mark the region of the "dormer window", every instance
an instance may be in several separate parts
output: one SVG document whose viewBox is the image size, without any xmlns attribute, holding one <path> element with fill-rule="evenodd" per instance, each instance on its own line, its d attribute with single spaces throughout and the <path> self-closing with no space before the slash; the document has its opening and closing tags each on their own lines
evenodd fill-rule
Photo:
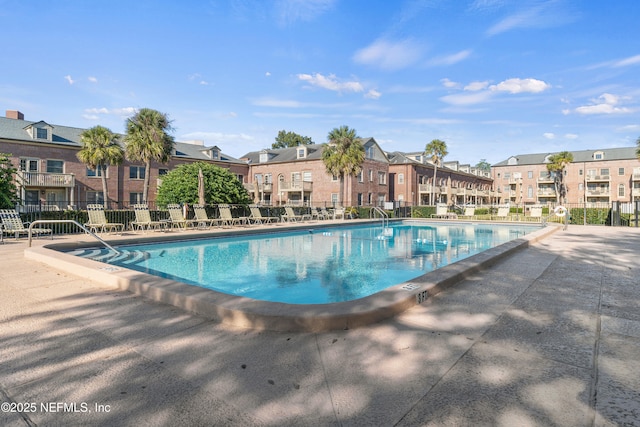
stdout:
<svg viewBox="0 0 640 427">
<path fill-rule="evenodd" d="M 508 165 L 517 165 L 518 163 L 518 159 L 515 157 L 510 157 L 508 160 Z"/>
<path fill-rule="evenodd" d="M 36 138 L 39 139 L 49 139 L 48 136 L 48 129 L 44 128 L 36 128 Z"/>
<path fill-rule="evenodd" d="M 260 153 L 259 158 L 259 162 L 262 163 L 268 162 L 269 158 L 268 152 L 266 150 L 262 150 Z"/>
<path fill-rule="evenodd" d="M 604 152 L 600 151 L 598 151 L 593 154 L 593 159 L 596 160 L 603 160 L 604 158 Z"/>
<path fill-rule="evenodd" d="M 299 159 L 306 158 L 307 156 L 307 147 L 303 145 L 297 147 L 297 158 Z"/>
<path fill-rule="evenodd" d="M 53 127 L 49 125 L 43 121 L 39 121 L 41 122 L 34 123 L 27 126 L 23 129 L 30 135 L 30 137 L 35 140 L 39 140 L 52 141 L 52 133 Z"/>
</svg>

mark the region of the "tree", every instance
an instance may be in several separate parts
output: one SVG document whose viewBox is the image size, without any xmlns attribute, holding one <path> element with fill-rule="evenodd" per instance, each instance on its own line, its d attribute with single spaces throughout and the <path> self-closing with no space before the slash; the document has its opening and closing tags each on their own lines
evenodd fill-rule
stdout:
<svg viewBox="0 0 640 427">
<path fill-rule="evenodd" d="M 547 170 L 553 174 L 555 191 L 559 204 L 563 204 L 567 191 L 568 191 L 564 182 L 564 170 L 567 164 L 571 163 L 573 160 L 573 156 L 568 150 L 549 156 L 549 162 L 547 165 Z"/>
<path fill-rule="evenodd" d="M 5 209 L 10 209 L 15 207 L 19 200 L 15 183 L 14 176 L 17 171 L 13 166 L 9 158 L 9 154 L 0 153 L 0 208 Z"/>
<path fill-rule="evenodd" d="M 640 158 L 640 137 L 638 137 L 637 141 L 636 139 L 636 144 L 638 148 L 637 147 L 636 154 L 639 160 Z"/>
<path fill-rule="evenodd" d="M 339 177 L 340 181 L 340 190 L 341 204 L 344 200 L 344 181 L 346 176 L 354 176 L 360 172 L 365 158 L 365 150 L 358 137 L 355 130 L 344 125 L 339 128 L 334 128 L 328 135 L 328 145 L 323 149 L 322 158 L 328 173 Z"/>
<path fill-rule="evenodd" d="M 132 117 L 126 120 L 125 150 L 127 158 L 132 161 L 140 161 L 145 163 L 145 171 L 143 199 L 145 203 L 148 201 L 148 193 L 150 177 L 150 167 L 151 161 L 157 161 L 163 163 L 168 163 L 174 147 L 174 138 L 167 133 L 173 130 L 166 114 L 147 108 L 142 108 Z"/>
<path fill-rule="evenodd" d="M 274 149 L 291 147 L 295 147 L 301 145 L 309 145 L 314 143 L 310 137 L 302 136 L 297 134 L 293 132 L 288 132 L 284 130 L 280 130 L 275 140 L 275 141 L 272 145 L 273 150 Z"/>
<path fill-rule="evenodd" d="M 104 208 L 108 210 L 108 197 L 106 171 L 108 165 L 120 165 L 124 157 L 124 150 L 118 143 L 120 136 L 112 132 L 107 128 L 98 125 L 81 132 L 81 140 L 82 148 L 77 154 L 77 158 L 91 169 L 96 171 L 101 178 L 103 191 L 103 200 Z"/>
<path fill-rule="evenodd" d="M 480 170 L 486 172 L 490 172 L 491 170 L 491 164 L 486 161 L 486 159 L 481 159 L 476 165 L 475 167 Z"/>
<path fill-rule="evenodd" d="M 158 205 L 163 206 L 172 203 L 183 203 L 194 204 L 198 203 L 198 179 L 199 169 L 203 172 L 205 191 L 205 200 L 207 204 L 227 203 L 232 204 L 248 204 L 250 200 L 248 193 L 237 177 L 227 169 L 205 162 L 195 162 L 178 166 L 162 177 L 162 183 L 158 190 L 157 201 Z"/>
<path fill-rule="evenodd" d="M 434 165 L 434 175 L 433 182 L 431 187 L 430 200 L 430 204 L 434 206 L 434 186 L 436 185 L 437 171 L 438 166 L 440 166 L 444 157 L 448 154 L 447 147 L 445 142 L 438 139 L 434 139 L 426 145 L 424 154 L 428 157 L 430 157 L 432 162 Z"/>
</svg>

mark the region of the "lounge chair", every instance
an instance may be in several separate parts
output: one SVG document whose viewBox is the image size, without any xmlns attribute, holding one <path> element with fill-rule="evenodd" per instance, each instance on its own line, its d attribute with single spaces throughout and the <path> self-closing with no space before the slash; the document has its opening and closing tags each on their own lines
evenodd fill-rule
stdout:
<svg viewBox="0 0 640 427">
<path fill-rule="evenodd" d="M 444 203 L 437 203 L 436 206 L 436 213 L 431 215 L 431 219 L 432 218 L 457 219 L 457 215 L 455 213 L 451 212 L 448 211 L 448 206 Z"/>
<path fill-rule="evenodd" d="M 7 209 L 3 210 L 0 210 L 0 218 L 3 225 L 2 233 L 6 233 L 7 235 L 14 234 L 16 239 L 22 234 L 27 235 L 29 234 L 28 226 L 30 225 L 30 222 L 23 222 L 18 212 L 14 210 Z M 41 236 L 48 233 L 52 239 L 52 229 L 40 228 L 32 228 L 32 235 Z"/>
<path fill-rule="evenodd" d="M 528 221 L 541 222 L 542 220 L 542 206 L 531 206 L 530 209 L 530 216 L 524 218 Z"/>
<path fill-rule="evenodd" d="M 332 214 L 324 207 L 322 207 L 321 209 L 320 207 L 320 213 L 325 217 L 323 218 L 328 219 L 332 218 Z"/>
<path fill-rule="evenodd" d="M 509 216 L 510 208 L 507 206 L 499 206 L 498 209 L 497 213 L 490 218 L 493 220 L 498 220 L 507 221 L 509 220 Z"/>
<path fill-rule="evenodd" d="M 251 221 L 255 224 L 261 224 L 270 223 L 273 221 L 277 220 L 277 218 L 268 216 L 263 216 L 260 209 L 257 205 L 249 205 L 250 210 L 250 214 L 249 219 Z"/>
<path fill-rule="evenodd" d="M 230 208 L 228 204 L 219 204 L 218 206 L 220 214 L 221 222 L 221 226 L 228 225 L 226 226 L 241 225 L 249 225 L 249 217 L 234 217 L 232 216 Z"/>
<path fill-rule="evenodd" d="M 89 221 L 83 225 L 93 233 L 114 232 L 123 233 L 125 226 L 123 223 L 110 223 L 107 221 L 103 205 L 97 204 L 88 204 L 87 209 L 88 217 Z"/>
<path fill-rule="evenodd" d="M 136 218 L 135 221 L 131 221 L 131 226 L 132 230 L 153 230 L 157 231 L 161 230 L 165 230 L 167 225 L 168 221 L 152 221 L 148 205 L 144 204 L 136 204 L 133 206 Z"/>
<path fill-rule="evenodd" d="M 475 206 L 469 206 L 465 207 L 464 212 L 463 214 L 458 216 L 459 219 L 477 219 L 477 217 L 475 214 Z"/>
<path fill-rule="evenodd" d="M 289 206 L 285 206 L 285 212 L 281 217 L 281 221 L 284 222 L 295 222 L 309 220 L 311 219 L 311 216 L 307 214 L 299 215 L 295 214 L 293 208 Z"/>
<path fill-rule="evenodd" d="M 184 218 L 182 207 L 178 204 L 168 204 L 167 207 L 170 217 L 168 224 L 171 226 L 186 229 L 191 226 L 194 227 L 197 221 Z"/>
<path fill-rule="evenodd" d="M 329 218 L 328 213 L 325 215 L 319 208 L 315 207 L 311 207 L 311 215 L 312 219 L 324 220 Z"/>
<path fill-rule="evenodd" d="M 343 220 L 347 218 L 345 218 L 345 208 L 341 207 L 335 207 L 333 211 L 332 217 L 334 220 L 339 218 L 340 216 Z"/>
<path fill-rule="evenodd" d="M 220 225 L 221 220 L 217 218 L 209 218 L 204 205 L 195 204 L 193 207 L 195 215 L 195 219 L 194 221 L 199 229 L 204 229 L 209 228 L 215 224 Z"/>
</svg>

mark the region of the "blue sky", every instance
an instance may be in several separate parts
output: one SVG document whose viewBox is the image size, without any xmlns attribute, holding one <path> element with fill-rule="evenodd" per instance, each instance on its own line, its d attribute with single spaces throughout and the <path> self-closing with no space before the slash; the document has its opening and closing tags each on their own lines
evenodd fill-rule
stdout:
<svg viewBox="0 0 640 427">
<path fill-rule="evenodd" d="M 474 165 L 483 159 L 493 164 L 515 154 L 632 146 L 640 135 L 640 1 L 526 0 L 445 0 L 403 1 L 369 0 L 314 0 L 126 1 L 0 0 L 0 26 L 4 38 L 0 58 L 0 110 L 21 110 L 27 120 L 84 128 L 100 124 L 122 134 L 125 120 L 138 108 L 149 107 L 169 114 L 177 141 L 200 139 L 235 157 L 271 146 L 279 130 L 293 131 L 322 144 L 330 130 L 343 124 L 355 129 L 360 137 L 374 137 L 385 151 L 421 151 L 432 138 L 446 141 L 450 153 L 444 158 Z"/>
</svg>

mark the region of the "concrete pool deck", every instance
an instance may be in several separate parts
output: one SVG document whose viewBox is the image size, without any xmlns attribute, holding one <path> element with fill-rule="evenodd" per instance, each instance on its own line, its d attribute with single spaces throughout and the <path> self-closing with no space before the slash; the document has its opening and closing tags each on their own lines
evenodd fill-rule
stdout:
<svg viewBox="0 0 640 427">
<path fill-rule="evenodd" d="M 257 331 L 229 326 L 92 281 L 24 257 L 25 240 L 6 239 L 0 246 L 0 399 L 0 425 L 242 425 L 363 425 L 620 426 L 640 426 L 640 262 L 640 229 L 570 226 L 518 251 L 397 316 L 366 327 L 321 333 Z M 49 239 L 38 239 L 33 245 L 51 244 Z"/>
</svg>

